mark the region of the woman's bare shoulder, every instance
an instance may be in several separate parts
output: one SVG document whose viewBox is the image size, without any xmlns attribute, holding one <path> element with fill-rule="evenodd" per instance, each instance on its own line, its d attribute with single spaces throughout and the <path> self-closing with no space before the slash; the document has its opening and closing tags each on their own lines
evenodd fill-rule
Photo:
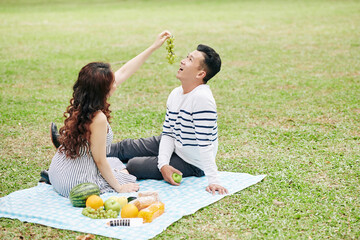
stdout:
<svg viewBox="0 0 360 240">
<path fill-rule="evenodd" d="M 101 111 L 97 111 L 94 116 L 92 120 L 92 124 L 98 125 L 107 124 L 107 119 L 106 115 L 102 112 Z"/>
</svg>

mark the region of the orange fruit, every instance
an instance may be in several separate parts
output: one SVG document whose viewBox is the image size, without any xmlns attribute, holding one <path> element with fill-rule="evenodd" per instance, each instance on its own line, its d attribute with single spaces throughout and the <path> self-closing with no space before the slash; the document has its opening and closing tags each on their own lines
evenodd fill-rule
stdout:
<svg viewBox="0 0 360 240">
<path fill-rule="evenodd" d="M 138 214 L 138 209 L 135 205 L 131 204 L 126 204 L 121 210 L 121 217 L 124 218 L 136 218 Z"/>
<path fill-rule="evenodd" d="M 88 197 L 86 201 L 86 207 L 90 207 L 96 210 L 97 209 L 104 205 L 104 203 L 100 196 L 94 195 L 92 195 Z"/>
</svg>

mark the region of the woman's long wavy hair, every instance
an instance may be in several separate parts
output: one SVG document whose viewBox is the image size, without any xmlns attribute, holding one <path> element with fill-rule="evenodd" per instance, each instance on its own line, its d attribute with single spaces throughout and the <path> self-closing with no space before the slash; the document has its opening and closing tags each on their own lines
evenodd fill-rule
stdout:
<svg viewBox="0 0 360 240">
<path fill-rule="evenodd" d="M 108 95 L 114 80 L 114 75 L 109 64 L 100 62 L 92 62 L 83 67 L 79 73 L 78 78 L 73 87 L 73 96 L 68 107 L 64 113 L 65 118 L 64 125 L 60 130 L 59 142 L 61 143 L 59 150 L 64 153 L 68 157 L 73 159 L 83 154 L 85 149 L 88 153 L 90 145 L 90 125 L 95 114 L 99 110 L 103 112 L 109 121 L 111 112 L 109 109 L 110 104 L 107 101 Z"/>
</svg>

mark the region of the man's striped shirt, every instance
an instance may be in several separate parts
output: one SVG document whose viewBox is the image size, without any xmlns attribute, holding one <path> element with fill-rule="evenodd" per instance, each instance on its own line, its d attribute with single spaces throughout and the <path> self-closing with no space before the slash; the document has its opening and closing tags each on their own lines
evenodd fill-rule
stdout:
<svg viewBox="0 0 360 240">
<path fill-rule="evenodd" d="M 164 165 L 168 164 L 172 153 L 174 152 L 185 161 L 203 170 L 209 181 L 209 184 L 214 183 L 219 184 L 217 177 L 217 168 L 215 161 L 218 145 L 218 136 L 217 119 L 216 104 L 211 91 L 208 85 L 203 84 L 197 87 L 189 93 L 183 94 L 182 86 L 175 88 L 169 96 L 167 103 L 167 110 L 165 118 L 159 152 L 159 170 Z"/>
</svg>

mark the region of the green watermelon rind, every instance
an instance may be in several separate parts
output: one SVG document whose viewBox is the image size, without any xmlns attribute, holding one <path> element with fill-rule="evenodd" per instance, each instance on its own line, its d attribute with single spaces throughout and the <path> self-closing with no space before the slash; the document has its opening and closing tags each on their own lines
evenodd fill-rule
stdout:
<svg viewBox="0 0 360 240">
<path fill-rule="evenodd" d="M 100 190 L 98 186 L 96 184 L 92 183 L 82 183 L 77 185 L 71 189 L 69 197 L 71 204 L 75 207 L 85 207 L 86 205 L 86 201 L 89 196 L 94 195 L 100 196 Z"/>
</svg>

